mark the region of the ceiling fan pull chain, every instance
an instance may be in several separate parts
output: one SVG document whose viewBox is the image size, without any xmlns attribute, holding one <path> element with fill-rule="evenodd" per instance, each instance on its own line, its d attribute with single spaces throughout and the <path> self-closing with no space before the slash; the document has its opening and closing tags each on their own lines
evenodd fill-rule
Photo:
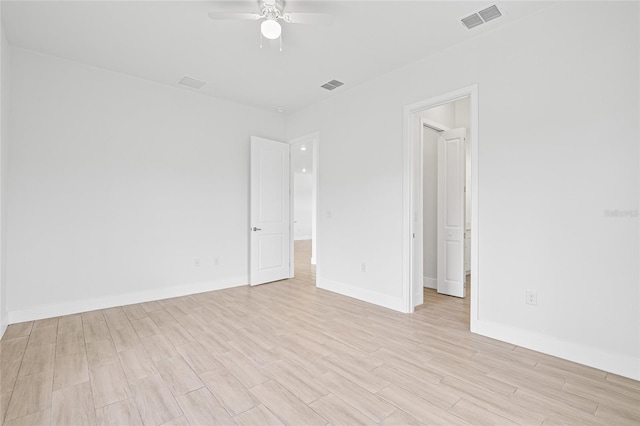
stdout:
<svg viewBox="0 0 640 426">
<path fill-rule="evenodd" d="M 282 34 L 279 39 L 280 39 L 280 52 L 282 52 L 283 48 Z"/>
<path fill-rule="evenodd" d="M 263 36 L 261 32 L 260 33 L 260 47 L 262 50 L 263 46 Z"/>
</svg>

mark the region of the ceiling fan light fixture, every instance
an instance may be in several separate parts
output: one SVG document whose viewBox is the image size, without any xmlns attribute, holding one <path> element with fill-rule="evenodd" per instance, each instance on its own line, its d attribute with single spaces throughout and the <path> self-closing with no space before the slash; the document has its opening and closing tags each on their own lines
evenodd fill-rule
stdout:
<svg viewBox="0 0 640 426">
<path fill-rule="evenodd" d="M 274 40 L 279 38 L 281 34 L 282 29 L 280 24 L 274 19 L 267 19 L 261 23 L 261 32 L 264 37 L 271 40 Z"/>
</svg>

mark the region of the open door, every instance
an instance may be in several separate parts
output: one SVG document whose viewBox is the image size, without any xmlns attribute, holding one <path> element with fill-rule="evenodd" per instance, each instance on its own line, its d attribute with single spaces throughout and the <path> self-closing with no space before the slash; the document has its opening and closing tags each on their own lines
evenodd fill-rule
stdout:
<svg viewBox="0 0 640 426">
<path fill-rule="evenodd" d="M 251 143 L 250 226 L 250 286 L 290 278 L 290 187 L 289 148 L 288 144 L 257 137 L 251 137 Z"/>
<path fill-rule="evenodd" d="M 458 297 L 465 297 L 464 241 L 465 221 L 465 148 L 466 129 L 459 128 L 442 132 L 438 140 L 438 214 L 437 285 L 437 292 Z"/>
</svg>

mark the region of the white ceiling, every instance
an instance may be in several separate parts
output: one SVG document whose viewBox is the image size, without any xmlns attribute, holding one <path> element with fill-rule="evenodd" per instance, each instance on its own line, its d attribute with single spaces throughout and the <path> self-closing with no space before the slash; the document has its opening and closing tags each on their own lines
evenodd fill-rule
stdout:
<svg viewBox="0 0 640 426">
<path fill-rule="evenodd" d="M 314 11 L 333 14 L 336 22 L 331 27 L 283 24 L 284 51 L 259 47 L 259 21 L 212 21 L 206 16 L 209 11 L 257 11 L 257 2 L 249 1 L 45 1 L 10 1 L 2 0 L 2 20 L 9 41 L 13 45 L 178 87 L 177 82 L 185 74 L 208 82 L 199 92 L 208 95 L 271 110 L 281 106 L 289 113 L 358 84 L 533 13 L 553 3 L 548 2 L 432 1 L 286 1 L 285 11 Z M 470 30 L 463 27 L 459 19 L 484 8 L 496 3 L 505 16 Z M 332 78 L 346 83 L 332 93 L 319 87 Z"/>
</svg>

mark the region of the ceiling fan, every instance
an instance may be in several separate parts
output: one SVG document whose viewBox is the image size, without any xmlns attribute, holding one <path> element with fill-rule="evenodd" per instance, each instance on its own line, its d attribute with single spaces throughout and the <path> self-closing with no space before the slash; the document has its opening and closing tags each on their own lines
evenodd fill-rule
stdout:
<svg viewBox="0 0 640 426">
<path fill-rule="evenodd" d="M 260 46 L 262 47 L 262 37 L 272 40 L 280 39 L 280 50 L 282 50 L 282 29 L 281 22 L 289 24 L 300 24 L 331 25 L 333 22 L 333 16 L 321 13 L 309 13 L 291 12 L 285 11 L 285 0 L 257 0 L 259 13 L 243 12 L 209 12 L 208 17 L 213 20 L 253 20 L 257 21 L 262 20 L 261 27 L 261 42 Z"/>
</svg>

